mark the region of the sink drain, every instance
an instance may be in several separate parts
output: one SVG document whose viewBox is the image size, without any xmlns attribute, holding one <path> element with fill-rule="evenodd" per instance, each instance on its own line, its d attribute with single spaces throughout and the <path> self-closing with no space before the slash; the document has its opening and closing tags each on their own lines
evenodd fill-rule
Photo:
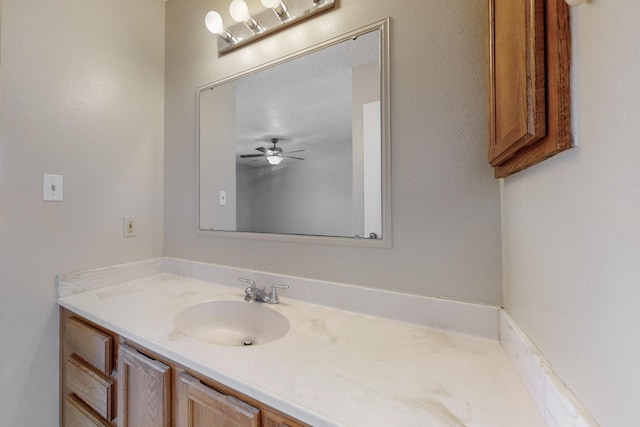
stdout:
<svg viewBox="0 0 640 427">
<path fill-rule="evenodd" d="M 246 338 L 242 341 L 242 345 L 245 346 L 250 346 L 255 344 L 254 340 L 250 338 Z"/>
</svg>

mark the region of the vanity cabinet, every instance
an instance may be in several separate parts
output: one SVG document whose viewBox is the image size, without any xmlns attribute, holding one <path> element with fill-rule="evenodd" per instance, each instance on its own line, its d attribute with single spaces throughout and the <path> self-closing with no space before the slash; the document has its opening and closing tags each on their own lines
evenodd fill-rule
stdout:
<svg viewBox="0 0 640 427">
<path fill-rule="evenodd" d="M 310 427 L 305 424 L 202 375 L 120 337 L 116 334 L 74 314 L 61 307 L 61 426 L 70 427 L 190 427 Z"/>
<path fill-rule="evenodd" d="M 489 161 L 497 178 L 505 177 L 542 161 L 571 147 L 570 126 L 570 90 L 569 86 L 570 44 L 570 35 L 568 6 L 564 0 L 489 0 L 489 97 Z"/>
</svg>

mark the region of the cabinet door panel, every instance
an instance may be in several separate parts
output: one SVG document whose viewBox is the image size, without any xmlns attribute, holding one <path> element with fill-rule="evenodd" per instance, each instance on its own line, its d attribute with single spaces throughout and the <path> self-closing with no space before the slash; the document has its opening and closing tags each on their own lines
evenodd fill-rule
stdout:
<svg viewBox="0 0 640 427">
<path fill-rule="evenodd" d="M 118 422 L 118 427 L 169 427 L 171 419 L 170 414 L 170 367 L 145 356 L 126 344 L 119 344 L 118 360 L 119 405 L 120 411 Z"/>
<path fill-rule="evenodd" d="M 569 14 L 569 8 L 565 0 L 545 0 L 545 49 L 546 103 L 547 123 L 546 136 L 540 140 L 519 150 L 514 156 L 494 168 L 496 178 L 503 178 L 529 167 L 572 147 L 570 121 L 571 117 L 570 98 L 570 69 L 571 37 Z"/>
<path fill-rule="evenodd" d="M 490 94 L 489 98 L 490 124 L 489 162 L 495 167 L 514 155 L 518 150 L 543 138 L 546 134 L 545 59 L 544 0 L 489 0 L 490 12 L 490 63 L 489 78 Z"/>
<path fill-rule="evenodd" d="M 259 427 L 260 417 L 260 411 L 246 403 L 232 396 L 225 395 L 203 384 L 197 379 L 183 372 L 180 376 L 178 396 L 179 417 L 178 422 L 178 427 L 207 427 L 211 426 L 222 427 Z"/>
</svg>

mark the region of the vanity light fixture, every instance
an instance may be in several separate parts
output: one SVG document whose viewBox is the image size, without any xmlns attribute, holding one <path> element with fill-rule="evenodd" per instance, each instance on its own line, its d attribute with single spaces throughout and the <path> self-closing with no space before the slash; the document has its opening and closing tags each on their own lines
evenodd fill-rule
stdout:
<svg viewBox="0 0 640 427">
<path fill-rule="evenodd" d="M 265 9 L 253 15 L 249 10 L 245 0 L 232 0 L 229 7 L 229 12 L 233 20 L 237 22 L 228 28 L 224 26 L 221 15 L 214 11 L 207 13 L 205 20 L 206 28 L 212 33 L 218 36 L 218 52 L 221 54 L 239 47 L 300 21 L 309 18 L 335 6 L 335 0 L 260 0 Z"/>
<path fill-rule="evenodd" d="M 270 155 L 266 157 L 266 158 L 269 164 L 274 166 L 278 165 L 283 161 L 283 157 L 276 155 Z"/>
</svg>

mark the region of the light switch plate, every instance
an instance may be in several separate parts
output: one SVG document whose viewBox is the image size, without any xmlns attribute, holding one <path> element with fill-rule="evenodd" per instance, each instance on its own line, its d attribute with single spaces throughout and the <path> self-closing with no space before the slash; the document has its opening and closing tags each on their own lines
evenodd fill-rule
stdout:
<svg viewBox="0 0 640 427">
<path fill-rule="evenodd" d="M 43 174 L 43 201 L 63 201 L 63 175 Z"/>
<path fill-rule="evenodd" d="M 137 228 L 136 217 L 134 216 L 124 216 L 123 219 L 123 235 L 125 238 L 130 237 L 135 237 L 136 235 Z"/>
</svg>

